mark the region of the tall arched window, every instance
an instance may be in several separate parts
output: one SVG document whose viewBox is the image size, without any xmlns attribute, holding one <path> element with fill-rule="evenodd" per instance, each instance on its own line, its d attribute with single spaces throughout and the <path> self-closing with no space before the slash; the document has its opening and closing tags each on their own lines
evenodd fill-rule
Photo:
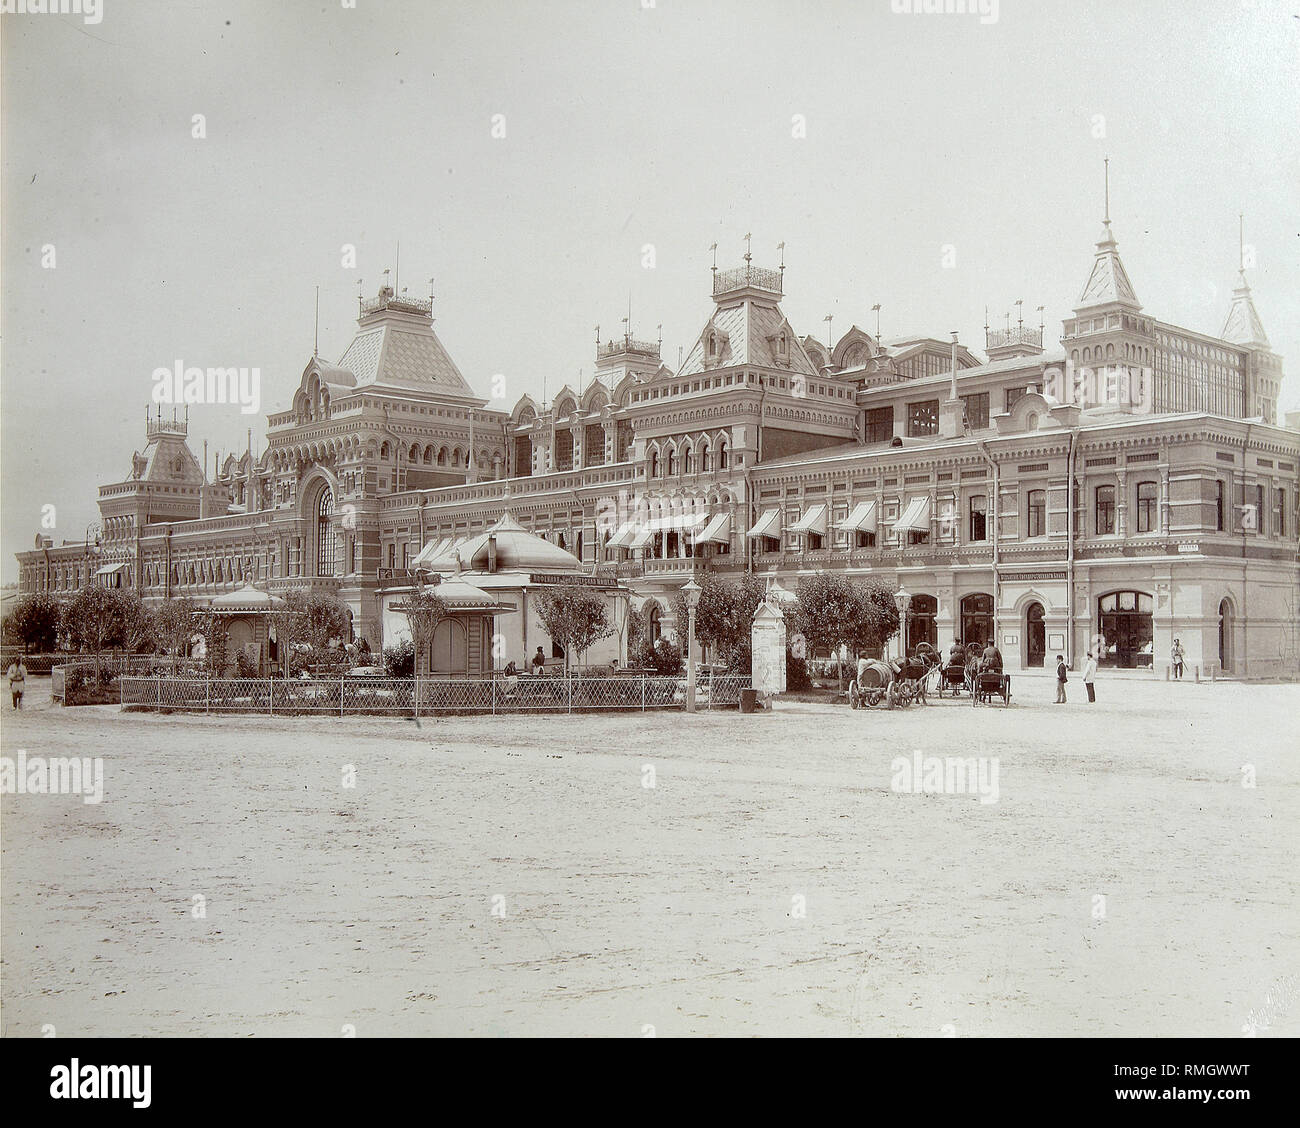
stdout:
<svg viewBox="0 0 1300 1128">
<path fill-rule="evenodd" d="M 334 534 L 330 526 L 330 519 L 334 511 L 332 492 L 327 488 L 322 491 L 318 504 L 316 528 L 317 548 L 317 562 L 316 575 L 321 576 L 331 576 L 335 575 L 336 557 L 336 543 Z"/>
<path fill-rule="evenodd" d="M 719 441 L 719 469 L 727 469 L 729 465 L 729 450 L 726 438 Z"/>
</svg>

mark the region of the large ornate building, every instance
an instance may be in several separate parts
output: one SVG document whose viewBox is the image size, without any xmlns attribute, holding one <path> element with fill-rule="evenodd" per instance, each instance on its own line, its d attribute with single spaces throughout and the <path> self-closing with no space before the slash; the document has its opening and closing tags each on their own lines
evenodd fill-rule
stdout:
<svg viewBox="0 0 1300 1128">
<path fill-rule="evenodd" d="M 1077 666 L 1088 647 L 1099 644 L 1104 666 L 1165 668 L 1173 638 L 1180 638 L 1190 666 L 1242 676 L 1294 675 L 1300 655 L 1298 525 L 1300 418 L 1277 425 L 1281 361 L 1271 350 L 1243 273 L 1218 337 L 1167 324 L 1143 312 L 1107 219 L 1076 309 L 1064 323 L 1063 352 L 1045 353 L 1042 328 L 986 329 L 986 361 L 953 339 L 917 338 L 887 344 L 854 326 L 831 348 L 797 332 L 781 310 L 785 273 L 746 265 L 712 274 L 712 308 L 676 371 L 661 362 L 661 342 L 596 339 L 596 376 L 584 389 L 562 388 L 547 405 L 525 396 L 509 413 L 493 410 L 467 383 L 432 329 L 432 304 L 384 290 L 361 306 L 356 336 L 336 366 L 312 357 L 287 410 L 269 416 L 265 450 L 224 458 L 212 473 L 188 448 L 185 422 L 152 418 L 127 480 L 100 487 L 101 534 L 90 543 L 48 544 L 20 554 L 22 590 L 70 592 L 90 580 L 132 588 L 152 602 L 180 594 L 203 601 L 251 581 L 273 591 L 310 587 L 335 593 L 351 607 L 356 633 L 382 646 L 386 601 L 411 586 L 414 562 L 443 558 L 509 511 L 521 525 L 578 557 L 591 573 L 629 585 L 655 632 L 672 629 L 672 591 L 700 573 L 762 572 L 793 588 L 801 575 L 831 569 L 910 591 L 909 642 L 997 639 L 1011 668 L 1036 667 L 1062 652 Z M 460 669 L 455 645 L 444 664 Z"/>
</svg>

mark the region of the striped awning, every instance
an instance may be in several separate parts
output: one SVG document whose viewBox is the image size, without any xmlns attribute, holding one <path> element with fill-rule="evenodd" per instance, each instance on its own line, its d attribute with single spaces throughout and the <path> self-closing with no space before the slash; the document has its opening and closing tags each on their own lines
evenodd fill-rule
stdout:
<svg viewBox="0 0 1300 1128">
<path fill-rule="evenodd" d="M 823 503 L 818 503 L 811 506 L 798 521 L 791 525 L 787 532 L 794 534 L 814 533 L 825 537 L 827 530 L 827 506 Z"/>
<path fill-rule="evenodd" d="M 729 514 L 723 513 L 714 516 L 706 527 L 695 535 L 692 544 L 697 545 L 705 543 L 729 544 L 730 540 L 731 519 Z"/>
<path fill-rule="evenodd" d="M 779 509 L 770 509 L 765 511 L 752 528 L 745 535 L 750 538 L 768 537 L 779 540 L 781 527 L 781 514 Z"/>
<path fill-rule="evenodd" d="M 126 567 L 126 563 L 115 563 L 101 566 L 95 573 L 96 576 L 114 574 Z"/>
<path fill-rule="evenodd" d="M 876 533 L 877 528 L 877 520 L 876 503 L 872 501 L 858 503 L 851 512 L 843 519 L 835 523 L 835 528 L 839 530 Z"/>
<path fill-rule="evenodd" d="M 929 533 L 931 523 L 931 507 L 929 497 L 925 496 L 911 499 L 899 520 L 894 524 L 894 531 L 898 532 L 907 531 L 922 532 Z"/>
<path fill-rule="evenodd" d="M 630 550 L 634 550 L 642 548 L 650 542 L 654 534 L 652 530 L 647 527 L 640 528 L 627 546 Z"/>
<path fill-rule="evenodd" d="M 675 514 L 650 520 L 645 527 L 651 533 L 656 532 L 694 529 L 704 524 L 708 519 L 707 513 L 700 511 L 693 511 L 688 513 Z"/>
<path fill-rule="evenodd" d="M 632 522 L 625 522 L 619 526 L 616 532 L 606 544 L 607 548 L 628 548 L 637 531 L 637 525 Z"/>
</svg>

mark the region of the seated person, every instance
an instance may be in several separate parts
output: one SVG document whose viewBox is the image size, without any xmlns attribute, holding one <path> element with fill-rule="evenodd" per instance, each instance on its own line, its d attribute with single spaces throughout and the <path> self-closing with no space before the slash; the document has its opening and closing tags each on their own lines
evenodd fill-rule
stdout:
<svg viewBox="0 0 1300 1128">
<path fill-rule="evenodd" d="M 1003 668 L 1003 661 L 1000 652 L 991 639 L 984 650 L 980 663 L 980 672 L 992 672 L 1001 673 Z"/>
<path fill-rule="evenodd" d="M 965 649 L 959 640 L 954 640 L 949 652 L 948 661 L 949 665 L 965 665 L 966 653 Z"/>
</svg>

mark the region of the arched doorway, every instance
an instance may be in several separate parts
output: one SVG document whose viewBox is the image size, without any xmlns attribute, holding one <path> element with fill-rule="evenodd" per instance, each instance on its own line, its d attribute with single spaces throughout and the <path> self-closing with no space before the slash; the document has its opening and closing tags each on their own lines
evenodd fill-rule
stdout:
<svg viewBox="0 0 1300 1128">
<path fill-rule="evenodd" d="M 438 625 L 431 647 L 429 669 L 431 673 L 457 676 L 468 674 L 468 651 L 465 627 L 462 623 L 453 619 L 445 619 Z"/>
<path fill-rule="evenodd" d="M 1130 668 L 1150 668 L 1153 658 L 1153 601 L 1150 595 L 1134 591 L 1121 591 L 1108 594 L 1099 599 L 1098 606 L 1099 633 L 1102 641 L 1099 665 L 1103 667 Z"/>
<path fill-rule="evenodd" d="M 1233 617 L 1232 606 L 1229 600 L 1225 598 L 1220 602 L 1218 610 L 1218 657 L 1220 669 L 1224 672 L 1231 672 L 1233 665 Z"/>
<path fill-rule="evenodd" d="M 992 595 L 981 593 L 963 597 L 960 604 L 960 631 L 959 638 L 963 645 L 978 644 L 981 649 L 993 638 L 994 631 L 993 618 L 993 600 Z"/>
<path fill-rule="evenodd" d="M 1041 668 L 1045 665 L 1046 643 L 1044 609 L 1041 603 L 1035 602 L 1029 605 L 1026 612 L 1026 665 L 1032 668 Z"/>
<path fill-rule="evenodd" d="M 925 642 L 936 648 L 938 643 L 936 620 L 938 607 L 937 598 L 927 595 L 914 595 L 911 599 L 908 614 L 908 652 L 912 653 L 921 642 Z"/>
<path fill-rule="evenodd" d="M 657 603 L 652 602 L 647 609 L 646 618 L 645 635 L 651 646 L 656 646 L 661 637 L 660 609 Z"/>
</svg>

